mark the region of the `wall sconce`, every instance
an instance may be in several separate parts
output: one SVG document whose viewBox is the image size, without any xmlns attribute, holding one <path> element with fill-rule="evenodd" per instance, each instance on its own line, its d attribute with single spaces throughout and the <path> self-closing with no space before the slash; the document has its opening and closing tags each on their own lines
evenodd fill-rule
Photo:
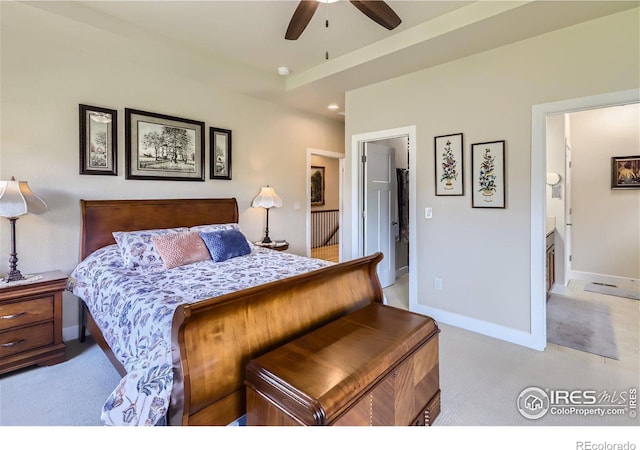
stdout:
<svg viewBox="0 0 640 450">
<path fill-rule="evenodd" d="M 260 192 L 254 199 L 252 203 L 252 207 L 262 207 L 266 209 L 266 222 L 265 235 L 261 243 L 270 243 L 272 242 L 269 236 L 269 209 L 273 207 L 282 207 L 282 200 L 275 191 L 274 188 L 268 186 L 268 185 L 261 188 Z"/>
<path fill-rule="evenodd" d="M 10 181 L 0 181 L 0 217 L 5 217 L 10 221 L 11 227 L 11 252 L 9 261 L 10 265 L 10 270 L 4 282 L 8 282 L 25 279 L 17 268 L 17 259 L 15 232 L 15 224 L 18 217 L 29 213 L 40 214 L 49 211 L 44 201 L 32 192 L 29 187 L 27 182 L 23 181 L 16 181 L 13 176 Z"/>
</svg>

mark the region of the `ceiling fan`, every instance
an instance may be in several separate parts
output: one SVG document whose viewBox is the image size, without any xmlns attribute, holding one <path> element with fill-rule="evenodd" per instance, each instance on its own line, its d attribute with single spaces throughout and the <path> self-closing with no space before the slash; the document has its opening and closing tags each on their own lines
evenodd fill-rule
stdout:
<svg viewBox="0 0 640 450">
<path fill-rule="evenodd" d="M 380 25 L 390 30 L 398 26 L 401 22 L 401 20 L 391 7 L 387 5 L 384 1 L 377 0 L 373 1 L 364 1 L 350 0 L 350 3 L 371 19 Z M 298 5 L 292 17 L 285 35 L 285 39 L 290 40 L 297 40 L 307 26 L 321 2 L 326 2 L 326 0 L 301 0 Z"/>
</svg>

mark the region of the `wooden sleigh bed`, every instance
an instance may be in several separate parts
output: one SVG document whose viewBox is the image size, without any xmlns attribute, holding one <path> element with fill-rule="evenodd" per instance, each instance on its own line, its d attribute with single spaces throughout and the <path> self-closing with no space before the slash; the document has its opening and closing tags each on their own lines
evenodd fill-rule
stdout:
<svg viewBox="0 0 640 450">
<path fill-rule="evenodd" d="M 171 343 L 173 383 L 166 422 L 171 425 L 228 425 L 245 414 L 245 367 L 250 360 L 336 319 L 375 302 L 383 303 L 383 293 L 375 268 L 382 258 L 381 253 L 369 256 L 209 299 L 178 306 L 172 318 Z M 112 232 L 233 223 L 238 223 L 238 207 L 235 198 L 220 199 L 124 200 L 81 200 L 82 225 L 81 258 L 84 259 L 98 249 L 115 243 Z M 96 322 L 82 304 L 86 314 L 86 326 L 91 335 L 105 352 L 122 376 L 127 371 L 112 352 Z"/>
</svg>

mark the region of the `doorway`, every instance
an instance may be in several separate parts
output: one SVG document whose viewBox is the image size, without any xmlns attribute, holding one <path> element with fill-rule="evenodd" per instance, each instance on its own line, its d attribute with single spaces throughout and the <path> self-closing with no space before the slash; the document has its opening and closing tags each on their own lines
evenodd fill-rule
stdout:
<svg viewBox="0 0 640 450">
<path fill-rule="evenodd" d="M 386 263 L 378 265 L 378 274 L 383 288 L 393 285 L 401 278 L 404 286 L 405 308 L 411 309 L 412 299 L 415 299 L 414 256 L 410 250 L 415 227 L 415 214 L 412 206 L 415 202 L 409 169 L 415 159 L 415 126 L 356 135 L 352 136 L 352 224 L 352 256 L 359 257 L 380 250 L 384 241 L 389 237 L 391 242 L 383 252 Z M 382 170 L 380 160 L 377 164 L 375 171 L 368 168 L 372 149 L 377 149 L 378 159 L 389 161 Z M 371 210 L 382 204 L 382 198 L 389 198 L 388 216 L 377 211 L 373 215 Z M 404 175 L 405 183 L 399 182 L 399 173 Z M 388 192 L 385 179 L 390 182 Z M 400 199 L 403 195 L 405 199 L 404 206 Z M 384 153 L 389 148 L 392 152 Z"/>
<path fill-rule="evenodd" d="M 341 226 L 343 206 L 344 154 L 330 151 L 308 148 L 307 152 L 306 165 L 306 190 L 307 194 L 306 205 L 306 256 L 338 263 L 343 261 L 341 245 L 343 231 Z"/>
<path fill-rule="evenodd" d="M 546 183 L 547 163 L 546 146 L 547 118 L 552 115 L 570 113 L 585 110 L 640 102 L 640 89 L 630 90 L 537 105 L 532 106 L 531 208 L 531 347 L 543 351 L 547 344 L 546 312 L 546 222 L 547 218 L 546 197 Z"/>
</svg>

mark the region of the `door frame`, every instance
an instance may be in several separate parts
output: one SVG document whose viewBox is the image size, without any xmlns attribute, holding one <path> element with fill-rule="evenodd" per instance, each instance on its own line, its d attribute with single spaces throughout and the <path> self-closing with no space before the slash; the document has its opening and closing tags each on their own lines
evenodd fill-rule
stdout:
<svg viewBox="0 0 640 450">
<path fill-rule="evenodd" d="M 311 161 L 312 155 L 320 156 L 330 158 L 338 159 L 339 165 L 339 190 L 338 194 L 339 204 L 339 209 L 338 218 L 339 222 L 338 235 L 339 243 L 338 247 L 339 251 L 339 262 L 343 262 L 343 251 L 342 247 L 343 239 L 343 222 L 344 206 L 343 191 L 345 159 L 345 154 L 326 150 L 311 148 L 307 148 L 306 161 L 306 183 L 305 181 L 306 189 L 305 214 L 306 216 L 306 253 L 307 257 L 311 257 L 311 187 L 310 183 L 311 171 Z"/>
<path fill-rule="evenodd" d="M 540 350 L 544 350 L 547 344 L 546 311 L 545 254 L 546 246 L 545 232 L 546 224 L 546 116 L 555 114 L 568 113 L 640 102 L 640 88 L 621 91 L 542 104 L 532 106 L 531 177 L 531 232 L 530 236 L 531 272 L 531 290 L 530 309 L 531 319 L 530 330 L 531 336 L 530 347 Z"/>
<path fill-rule="evenodd" d="M 362 231 L 360 226 L 363 208 L 362 197 L 362 185 L 364 177 L 360 160 L 361 151 L 365 142 L 382 140 L 408 136 L 409 146 L 409 170 L 415 170 L 416 165 L 417 131 L 415 125 L 401 127 L 352 135 L 350 155 L 351 159 L 351 221 L 352 225 L 351 236 L 351 257 L 355 258 L 363 256 L 363 240 Z M 416 246 L 416 190 L 413 177 L 409 175 L 409 246 Z M 409 310 L 414 310 L 417 302 L 417 276 L 418 272 L 416 252 L 409 251 Z"/>
</svg>

